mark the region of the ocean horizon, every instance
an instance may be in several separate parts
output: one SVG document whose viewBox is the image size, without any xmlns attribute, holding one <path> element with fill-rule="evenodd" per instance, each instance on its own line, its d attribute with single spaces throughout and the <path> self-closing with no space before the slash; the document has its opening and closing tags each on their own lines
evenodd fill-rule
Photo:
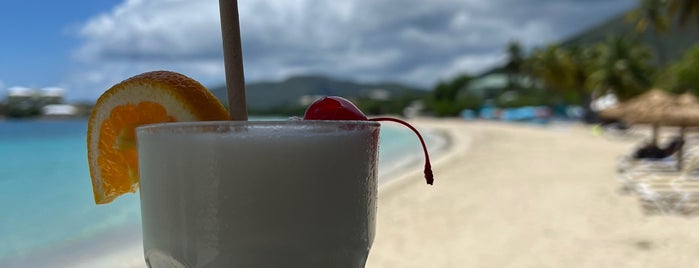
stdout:
<svg viewBox="0 0 699 268">
<path fill-rule="evenodd" d="M 115 243 L 136 239 L 140 241 L 140 207 L 138 194 L 127 194 L 106 205 L 96 205 L 93 200 L 91 184 L 87 162 L 86 137 L 87 119 L 65 120 L 0 121 L 0 199 L 4 214 L 0 223 L 0 267 L 33 267 L 42 261 L 36 258 L 49 258 L 55 261 L 68 261 L 75 256 L 61 256 L 80 248 L 91 247 L 93 251 L 100 247 L 99 240 Z M 379 156 L 379 183 L 387 177 L 406 168 L 421 168 L 423 153 L 417 137 L 408 129 L 398 125 L 382 123 Z M 446 139 L 436 133 L 425 132 L 424 135 L 431 151 L 446 146 Z M 265 118 L 254 118 L 250 120 L 265 120 Z"/>
</svg>

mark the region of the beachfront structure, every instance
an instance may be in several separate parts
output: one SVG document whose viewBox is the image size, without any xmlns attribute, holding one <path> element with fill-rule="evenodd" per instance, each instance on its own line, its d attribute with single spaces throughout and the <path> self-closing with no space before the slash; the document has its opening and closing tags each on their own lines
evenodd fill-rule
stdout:
<svg viewBox="0 0 699 268">
<path fill-rule="evenodd" d="M 488 99 L 497 97 L 504 92 L 516 92 L 523 88 L 541 87 L 540 83 L 528 75 L 520 74 L 515 75 L 506 73 L 500 69 L 493 69 L 474 78 L 460 90 L 463 93 L 473 94 L 479 97 Z"/>
<path fill-rule="evenodd" d="M 391 92 L 387 90 L 378 88 L 380 89 L 374 89 L 370 90 L 365 94 L 369 99 L 383 101 L 388 101 L 391 97 Z"/>
<path fill-rule="evenodd" d="M 56 105 L 64 103 L 64 89 L 57 87 L 48 87 L 40 89 L 16 86 L 8 89 L 6 103 L 9 116 L 32 116 L 41 114 L 43 108 L 49 105 Z"/>
<path fill-rule="evenodd" d="M 502 73 L 490 73 L 492 74 L 487 74 L 480 77 L 476 78 L 467 85 L 466 90 L 467 91 L 481 97 L 491 97 L 497 92 L 501 91 L 507 87 L 507 76 Z"/>
<path fill-rule="evenodd" d="M 74 105 L 62 104 L 52 104 L 42 107 L 42 115 L 50 117 L 70 117 L 75 116 L 79 113 L 79 109 Z"/>
<path fill-rule="evenodd" d="M 36 89 L 16 86 L 9 88 L 7 98 L 7 105 L 18 105 L 21 107 L 34 105 L 43 106 L 51 104 L 60 104 L 64 102 L 64 91 L 62 88 L 54 87 L 49 87 L 41 89 Z"/>
</svg>

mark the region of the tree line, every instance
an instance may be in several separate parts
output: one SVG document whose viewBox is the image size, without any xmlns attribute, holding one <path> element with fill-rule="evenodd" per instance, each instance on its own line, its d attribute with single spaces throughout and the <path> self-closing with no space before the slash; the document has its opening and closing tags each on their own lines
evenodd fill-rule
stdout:
<svg viewBox="0 0 699 268">
<path fill-rule="evenodd" d="M 477 109 L 487 100 L 500 107 L 531 105 L 544 105 L 571 104 L 580 105 L 587 117 L 594 117 L 590 105 L 592 100 L 596 97 L 611 93 L 615 94 L 621 101 L 631 98 L 655 87 L 674 92 L 692 92 L 699 95 L 699 46 L 691 47 L 678 61 L 669 63 L 660 42 L 651 42 L 648 46 L 640 40 L 639 35 L 650 33 L 653 40 L 661 40 L 670 29 L 670 25 L 674 22 L 685 28 L 690 22 L 699 25 L 699 0 L 640 0 L 636 8 L 626 15 L 625 21 L 634 26 L 635 34 L 616 36 L 610 35 L 604 41 L 589 45 L 551 44 L 525 51 L 517 41 L 510 42 L 506 48 L 507 60 L 499 71 L 507 76 L 506 86 L 494 92 L 492 96 L 476 96 L 467 90 L 469 83 L 474 80 L 474 76 L 466 74 L 436 85 L 428 102 L 430 110 L 437 116 L 454 116 L 464 109 Z M 510 92 L 516 97 L 507 97 Z"/>
</svg>

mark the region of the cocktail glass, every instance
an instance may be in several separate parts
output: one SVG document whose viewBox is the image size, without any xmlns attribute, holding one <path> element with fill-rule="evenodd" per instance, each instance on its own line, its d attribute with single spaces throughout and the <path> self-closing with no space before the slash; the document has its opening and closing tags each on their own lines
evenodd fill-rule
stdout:
<svg viewBox="0 0 699 268">
<path fill-rule="evenodd" d="M 364 267 L 374 237 L 376 208 L 378 144 L 380 124 L 367 121 L 291 121 L 239 121 L 171 123 L 142 126 L 137 129 L 144 250 L 146 261 L 150 267 Z"/>
</svg>

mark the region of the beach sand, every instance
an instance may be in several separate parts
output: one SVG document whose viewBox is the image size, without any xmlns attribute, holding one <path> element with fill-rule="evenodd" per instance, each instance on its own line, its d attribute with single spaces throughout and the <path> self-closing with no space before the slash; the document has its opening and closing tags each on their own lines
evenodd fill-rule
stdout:
<svg viewBox="0 0 699 268">
<path fill-rule="evenodd" d="M 631 149 L 638 140 L 620 140 L 593 135 L 590 127 L 576 124 L 541 127 L 527 125 L 490 122 L 469 122 L 458 120 L 413 120 L 420 128 L 440 129 L 451 136 L 452 148 L 435 162 L 435 186 L 426 186 L 419 171 L 408 173 L 380 189 L 377 234 L 366 268 L 389 267 L 699 267 L 699 228 L 698 219 L 673 216 L 644 216 L 636 196 L 620 193 L 615 170 L 616 158 Z"/>
<path fill-rule="evenodd" d="M 434 158 L 435 186 L 425 185 L 420 164 L 402 174 L 391 174 L 396 177 L 380 186 L 376 237 L 366 268 L 507 267 L 699 267 L 699 235 L 699 219 L 670 216 L 644 216 L 636 196 L 620 193 L 615 170 L 616 158 L 631 149 L 638 140 L 620 140 L 593 135 L 590 127 L 577 124 L 556 124 L 545 126 L 456 120 L 418 119 L 410 120 L 423 130 L 438 130 L 448 135 L 450 146 Z M 80 267 L 144 267 L 140 241 L 134 241 L 101 258 L 86 259 Z"/>
</svg>

